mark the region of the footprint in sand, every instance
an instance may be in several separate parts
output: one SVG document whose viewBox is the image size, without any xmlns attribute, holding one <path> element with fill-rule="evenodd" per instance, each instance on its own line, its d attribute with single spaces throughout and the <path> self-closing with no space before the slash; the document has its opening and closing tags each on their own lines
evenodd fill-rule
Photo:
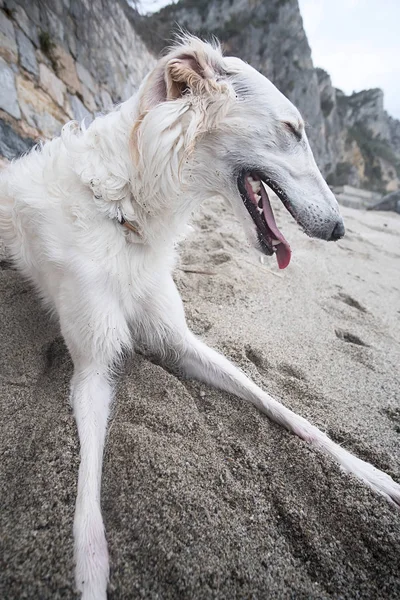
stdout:
<svg viewBox="0 0 400 600">
<path fill-rule="evenodd" d="M 245 354 L 248 360 L 253 363 L 259 372 L 265 376 L 267 371 L 271 380 L 275 381 L 279 389 L 298 401 L 300 398 L 303 405 L 308 405 L 313 403 L 318 404 L 326 403 L 326 398 L 320 393 L 312 388 L 309 384 L 307 376 L 302 370 L 288 363 L 280 363 L 275 367 L 269 364 L 267 360 L 261 351 L 248 345 L 245 349 Z"/>
<path fill-rule="evenodd" d="M 261 351 L 249 345 L 245 347 L 245 352 L 246 358 L 256 366 L 258 370 L 263 371 L 270 371 L 274 369 L 274 367 L 268 363 L 267 359 Z M 298 380 L 303 381 L 307 380 L 307 376 L 302 370 L 287 363 L 281 363 L 276 367 L 279 372 L 285 376 L 288 376 Z"/>
<path fill-rule="evenodd" d="M 247 359 L 255 365 L 255 366 L 260 372 L 265 371 L 270 371 L 272 367 L 271 367 L 263 353 L 259 350 L 249 345 L 245 346 L 245 354 Z"/>
<path fill-rule="evenodd" d="M 345 342 L 365 347 L 369 347 L 369 345 L 360 339 L 358 336 L 347 331 L 346 330 L 336 329 L 335 332 L 336 336 L 341 340 L 345 341 Z"/>
<path fill-rule="evenodd" d="M 277 370 L 281 373 L 277 380 L 280 389 L 284 390 L 285 394 L 292 398 L 296 402 L 300 401 L 303 407 L 308 406 L 322 404 L 327 402 L 326 398 L 309 382 L 307 376 L 302 370 L 287 363 L 282 363 L 277 366 Z"/>
<path fill-rule="evenodd" d="M 282 374 L 287 375 L 296 379 L 301 380 L 306 380 L 307 378 L 304 372 L 302 371 L 298 368 L 286 363 L 280 363 L 282 364 L 278 365 L 278 369 Z"/>
<path fill-rule="evenodd" d="M 361 312 L 365 313 L 367 312 L 366 308 L 355 299 L 351 296 L 343 292 L 339 292 L 338 296 L 335 297 L 335 299 L 338 299 L 349 306 L 355 308 Z"/>
</svg>

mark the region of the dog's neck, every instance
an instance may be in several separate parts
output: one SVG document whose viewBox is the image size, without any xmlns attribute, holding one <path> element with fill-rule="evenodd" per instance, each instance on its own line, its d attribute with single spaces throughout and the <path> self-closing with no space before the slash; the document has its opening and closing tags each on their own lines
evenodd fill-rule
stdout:
<svg viewBox="0 0 400 600">
<path fill-rule="evenodd" d="M 64 143 L 74 163 L 74 169 L 83 184 L 91 190 L 94 205 L 99 213 L 112 220 L 126 233 L 128 241 L 144 244 L 170 246 L 183 234 L 193 209 L 186 197 L 173 197 L 170 192 L 166 195 L 168 203 L 159 191 L 159 187 L 155 186 L 156 193 L 152 194 L 151 183 L 146 187 L 143 183 L 143 175 L 140 164 L 136 166 L 132 156 L 130 145 L 130 138 L 133 127 L 138 117 L 137 98 L 133 97 L 106 116 L 96 118 L 89 128 L 83 131 L 72 126 L 65 128 L 62 135 Z M 153 176 L 157 177 L 158 173 L 154 172 Z"/>
</svg>

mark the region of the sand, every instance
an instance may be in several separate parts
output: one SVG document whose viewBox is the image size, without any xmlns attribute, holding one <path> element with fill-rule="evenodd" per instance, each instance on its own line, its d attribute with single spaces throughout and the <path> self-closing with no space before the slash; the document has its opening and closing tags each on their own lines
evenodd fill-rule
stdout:
<svg viewBox="0 0 400 600">
<path fill-rule="evenodd" d="M 111 558 L 110 599 L 261 599 L 400 598 L 400 512 L 351 476 L 343 474 L 334 462 L 265 418 L 245 402 L 192 381 L 184 381 L 139 355 L 128 361 L 121 379 L 105 454 L 102 501 Z M 332 438 L 400 480 L 400 410 L 399 406 L 400 318 L 400 215 L 343 209 L 348 235 L 335 245 L 307 238 L 281 207 L 277 219 L 295 251 L 289 269 L 280 273 L 273 258 L 264 262 L 247 246 L 241 228 L 218 200 L 208 204 L 194 221 L 194 230 L 183 245 L 176 279 L 185 304 L 189 326 L 207 342 L 225 353 L 260 385 L 327 432 Z M 31 289 L 4 258 L 0 269 L 1 480 L 0 484 L 1 554 L 0 597 L 8 600 L 73 598 L 72 526 L 78 462 L 78 440 L 67 397 L 72 365 L 59 333 L 40 306 Z"/>
</svg>

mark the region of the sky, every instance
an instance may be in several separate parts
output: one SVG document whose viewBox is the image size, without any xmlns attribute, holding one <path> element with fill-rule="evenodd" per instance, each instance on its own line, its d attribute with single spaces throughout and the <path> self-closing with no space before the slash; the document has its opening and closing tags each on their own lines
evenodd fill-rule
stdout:
<svg viewBox="0 0 400 600">
<path fill-rule="evenodd" d="M 369 88 L 380 87 L 385 92 L 385 109 L 393 116 L 400 119 L 400 0 L 298 0 L 306 32 L 311 49 L 314 65 L 325 69 L 331 76 L 333 85 L 341 89 L 347 94 Z M 171 2 L 171 0 L 140 0 L 141 12 L 152 12 Z"/>
<path fill-rule="evenodd" d="M 347 94 L 364 89 L 379 87 L 385 92 L 385 109 L 393 116 L 400 119 L 400 0 L 299 0 L 300 7 L 305 29 L 312 52 L 314 65 L 325 69 L 331 76 L 333 85 L 341 89 Z"/>
</svg>

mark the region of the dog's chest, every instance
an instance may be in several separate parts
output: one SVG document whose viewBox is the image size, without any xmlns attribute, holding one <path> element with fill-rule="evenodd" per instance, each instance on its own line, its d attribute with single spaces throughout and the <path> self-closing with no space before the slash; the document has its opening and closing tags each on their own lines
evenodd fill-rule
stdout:
<svg viewBox="0 0 400 600">
<path fill-rule="evenodd" d="M 113 287 L 118 297 L 122 309 L 129 321 L 140 319 L 140 315 L 150 308 L 155 299 L 162 293 L 163 282 L 172 270 L 173 260 L 172 253 L 165 252 L 164 254 L 148 251 L 144 248 L 129 245 L 125 250 L 117 255 L 110 265 L 111 269 L 110 274 Z"/>
</svg>

